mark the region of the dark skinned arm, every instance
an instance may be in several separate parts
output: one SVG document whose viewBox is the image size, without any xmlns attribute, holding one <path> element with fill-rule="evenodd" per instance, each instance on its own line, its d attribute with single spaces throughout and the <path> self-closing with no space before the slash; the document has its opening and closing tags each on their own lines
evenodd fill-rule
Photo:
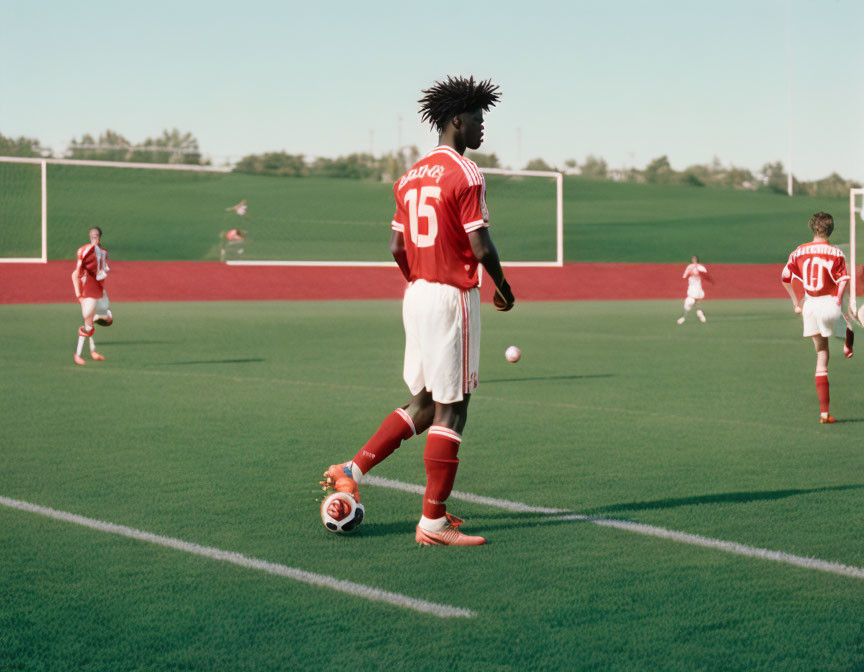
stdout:
<svg viewBox="0 0 864 672">
<path fill-rule="evenodd" d="M 501 302 L 496 301 L 496 308 L 506 311 L 511 309 L 515 301 L 512 291 L 504 276 L 500 263 L 499 255 L 486 227 L 482 227 L 468 234 L 469 239 L 473 253 L 495 283 L 496 294 L 500 295 Z"/>
<path fill-rule="evenodd" d="M 390 246 L 390 250 L 406 281 L 410 281 L 410 270 L 408 264 L 407 256 L 404 243 L 404 236 L 402 232 L 395 231 L 391 231 Z"/>
</svg>

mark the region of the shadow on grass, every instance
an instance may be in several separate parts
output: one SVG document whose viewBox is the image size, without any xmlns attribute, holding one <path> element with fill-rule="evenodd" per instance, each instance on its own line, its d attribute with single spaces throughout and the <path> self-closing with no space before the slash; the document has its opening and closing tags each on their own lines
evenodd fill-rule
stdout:
<svg viewBox="0 0 864 672">
<path fill-rule="evenodd" d="M 623 503 L 589 509 L 579 512 L 588 515 L 626 511 L 637 511 L 667 509 L 703 504 L 744 503 L 782 499 L 794 496 L 826 492 L 864 489 L 864 484 L 852 485 L 832 486 L 808 489 L 792 489 L 768 491 L 735 492 L 678 498 L 673 498 L 650 501 Z"/>
<path fill-rule="evenodd" d="M 134 345 L 151 345 L 174 344 L 181 343 L 178 341 L 162 340 L 141 340 L 119 341 L 104 341 L 100 340 L 99 345 L 100 348 L 105 347 L 125 346 Z"/>
<path fill-rule="evenodd" d="M 606 378 L 615 377 L 615 374 L 587 374 L 585 375 L 553 376 L 531 377 L 511 378 L 489 379 L 483 379 L 480 381 L 484 384 L 513 382 L 530 381 L 572 380 L 583 379 Z"/>
<path fill-rule="evenodd" d="M 190 365 L 213 364 L 230 364 L 253 363 L 259 363 L 267 360 L 260 358 L 249 358 L 247 359 L 236 359 L 214 360 L 183 361 L 179 362 L 169 362 L 155 363 L 154 366 L 175 366 Z"/>
<path fill-rule="evenodd" d="M 722 493 L 718 494 L 618 504 L 558 514 L 547 514 L 528 512 L 499 512 L 465 517 L 465 526 L 464 531 L 468 534 L 476 534 L 496 530 L 591 522 L 590 520 L 567 517 L 569 515 L 583 515 L 587 518 L 599 518 L 598 514 L 674 508 L 694 505 L 720 503 L 747 503 L 757 501 L 768 501 L 809 494 L 864 489 L 864 484 L 831 486 L 821 488 Z M 364 524 L 359 532 L 365 536 L 384 536 L 396 534 L 413 534 L 417 523 L 414 519 L 404 521 Z M 453 511 L 459 515 L 459 502 L 454 502 Z"/>
</svg>

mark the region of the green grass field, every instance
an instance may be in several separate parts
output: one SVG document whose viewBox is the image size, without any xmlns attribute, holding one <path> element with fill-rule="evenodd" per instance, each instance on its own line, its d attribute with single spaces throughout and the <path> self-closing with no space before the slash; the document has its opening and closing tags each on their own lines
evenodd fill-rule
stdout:
<svg viewBox="0 0 864 672">
<path fill-rule="evenodd" d="M 0 495 L 473 611 L 475 618 L 440 618 L 0 506 L 0 669 L 89 669 L 530 670 L 553 669 L 688 670 L 844 670 L 864 668 L 864 580 L 583 523 L 455 500 L 450 507 L 490 541 L 480 549 L 417 548 L 412 539 L 421 497 L 371 484 L 363 492 L 368 519 L 352 537 L 327 534 L 318 519 L 316 480 L 327 465 L 348 459 L 406 394 L 401 378 L 402 337 L 399 302 L 117 304 L 115 327 L 96 331 L 105 362 L 71 363 L 79 316 L 76 305 L 0 306 L 0 407 L 4 408 Z M 864 568 L 862 423 L 864 404 L 858 358 L 846 362 L 832 342 L 831 387 L 836 426 L 820 426 L 813 380 L 814 355 L 786 301 L 708 302 L 708 323 L 676 326 L 680 301 L 527 304 L 506 315 L 485 308 L 481 384 L 472 401 L 456 485 L 459 491 L 639 523 Z M 422 439 L 414 438 L 372 473 L 422 485 Z M 523 348 L 523 361 L 511 366 L 502 356 L 510 343 Z"/>
<path fill-rule="evenodd" d="M 242 259 L 388 261 L 389 224 L 394 211 L 391 184 L 320 178 L 282 178 L 227 174 L 48 165 L 48 258 L 69 260 L 86 240 L 86 229 L 97 224 L 105 230 L 104 243 L 116 260 L 219 260 L 220 233 L 237 226 L 250 230 Z M 807 219 L 821 209 L 833 213 L 838 222 L 836 243 L 848 242 L 848 200 L 805 197 L 790 198 L 773 194 L 590 181 L 567 177 L 564 188 L 565 254 L 566 261 L 686 262 L 695 252 L 707 263 L 783 263 L 790 250 L 808 236 Z M 488 176 L 488 198 L 494 238 L 504 260 L 555 261 L 555 191 L 552 179 L 517 179 Z M 39 256 L 39 167 L 0 163 L 0 183 L 5 200 L 0 205 L 0 256 Z M 245 219 L 224 210 L 247 197 L 251 209 Z"/>
</svg>

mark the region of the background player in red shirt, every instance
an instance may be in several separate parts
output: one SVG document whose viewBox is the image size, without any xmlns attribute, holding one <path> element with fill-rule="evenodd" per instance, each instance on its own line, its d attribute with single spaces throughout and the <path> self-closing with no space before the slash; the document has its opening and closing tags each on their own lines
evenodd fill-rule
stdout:
<svg viewBox="0 0 864 672">
<path fill-rule="evenodd" d="M 820 407 L 820 423 L 832 423 L 836 421 L 829 413 L 829 385 L 828 381 L 829 337 L 833 335 L 836 322 L 842 315 L 842 300 L 849 278 L 843 252 L 828 242 L 834 228 L 834 221 L 830 214 L 819 212 L 810 217 L 809 225 L 814 234 L 813 241 L 799 246 L 792 252 L 782 273 L 781 279 L 792 301 L 796 313 L 801 313 L 803 318 L 803 336 L 812 338 L 817 355 L 815 381 Z M 791 282 L 795 277 L 804 285 L 805 299 L 802 310 Z M 852 330 L 847 328 L 844 355 L 852 357 Z"/>
<path fill-rule="evenodd" d="M 390 250 L 409 284 L 403 303 L 403 321 L 406 337 L 404 377 L 412 396 L 408 404 L 393 411 L 351 461 L 329 467 L 322 484 L 359 497 L 358 484 L 367 472 L 395 451 L 404 440 L 429 429 L 424 454 L 427 479 L 421 518 L 414 539 L 424 545 L 484 545 L 484 537 L 463 535 L 457 528 L 463 521 L 447 512 L 445 502 L 452 489 L 459 461 L 457 457 L 471 392 L 478 384 L 480 313 L 477 266 L 481 263 L 496 286 L 495 305 L 500 310 L 509 310 L 516 301 L 501 269 L 498 253 L 488 233 L 488 214 L 485 201 L 485 181 L 476 164 L 463 156 L 466 148 L 479 149 L 483 138 L 483 114 L 499 100 L 498 88 L 488 81 L 449 77 L 422 93 L 420 116 L 439 131 L 439 145 L 408 170 L 393 186 L 397 209 L 391 227 Z"/>
<path fill-rule="evenodd" d="M 77 265 L 72 274 L 72 280 L 76 296 L 81 306 L 84 326 L 80 328 L 77 348 L 74 358 L 76 364 L 83 366 L 85 362 L 81 355 L 85 339 L 89 338 L 91 358 L 95 360 L 104 360 L 103 356 L 96 352 L 93 336 L 95 330 L 94 319 L 98 319 L 100 323 L 106 326 L 110 325 L 113 321 L 107 294 L 103 284 L 109 270 L 107 262 L 107 251 L 100 247 L 102 232 L 101 228 L 95 227 L 89 230 L 90 243 L 79 248 L 77 252 Z"/>
</svg>

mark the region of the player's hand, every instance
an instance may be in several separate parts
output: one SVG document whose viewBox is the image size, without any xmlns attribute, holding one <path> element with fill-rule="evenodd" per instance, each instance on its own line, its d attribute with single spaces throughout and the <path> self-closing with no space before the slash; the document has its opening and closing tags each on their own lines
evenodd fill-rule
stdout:
<svg viewBox="0 0 864 672">
<path fill-rule="evenodd" d="M 515 303 L 515 298 L 507 280 L 503 278 L 501 285 L 496 287 L 493 299 L 493 303 L 496 309 L 503 312 L 511 310 Z"/>
<path fill-rule="evenodd" d="M 794 310 L 795 314 L 800 314 L 802 311 L 802 309 L 800 305 L 796 304 L 794 307 Z"/>
</svg>

